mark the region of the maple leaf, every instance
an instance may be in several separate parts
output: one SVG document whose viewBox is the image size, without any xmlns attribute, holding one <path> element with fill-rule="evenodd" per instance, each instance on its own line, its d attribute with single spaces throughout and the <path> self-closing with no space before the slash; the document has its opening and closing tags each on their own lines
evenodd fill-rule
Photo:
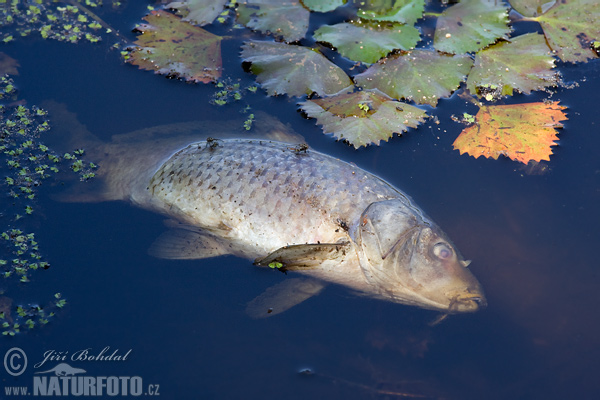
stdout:
<svg viewBox="0 0 600 400">
<path fill-rule="evenodd" d="M 496 159 L 501 155 L 526 164 L 530 161 L 548 160 L 552 152 L 551 146 L 556 145 L 557 135 L 555 128 L 563 127 L 560 121 L 568 119 L 563 111 L 566 107 L 560 105 L 556 102 L 536 102 L 536 103 L 490 106 L 485 106 L 481 108 L 475 117 L 475 124 L 464 129 L 454 142 L 452 146 L 462 154 L 467 153 L 477 158 L 481 156 Z"/>
<path fill-rule="evenodd" d="M 222 38 L 193 25 L 172 14 L 162 11 L 155 11 L 144 17 L 148 24 L 143 24 L 136 28 L 142 33 L 135 42 L 136 47 L 129 55 L 128 62 L 147 70 L 173 77 L 179 77 L 188 81 L 208 83 L 213 81 L 221 76 L 222 69 L 221 50 L 220 43 Z"/>
<path fill-rule="evenodd" d="M 352 82 L 343 70 L 331 62 L 317 51 L 304 47 L 275 42 L 257 41 L 244 43 L 242 50 L 242 60 L 252 63 L 250 70 L 257 75 L 257 82 L 261 83 L 270 95 L 287 94 L 291 96 L 309 95 L 314 92 L 321 96 L 337 93 L 352 86 Z"/>
<path fill-rule="evenodd" d="M 302 110 L 310 117 L 317 119 L 317 123 L 321 125 L 324 133 L 331 133 L 339 140 L 345 140 L 357 148 L 371 144 L 379 145 L 381 140 L 386 141 L 396 133 L 400 134 L 410 127 L 415 128 L 423 121 L 426 115 L 425 111 L 413 106 L 401 102 L 395 101 L 377 89 L 344 94 L 340 94 L 325 98 L 309 100 L 300 103 Z"/>
</svg>

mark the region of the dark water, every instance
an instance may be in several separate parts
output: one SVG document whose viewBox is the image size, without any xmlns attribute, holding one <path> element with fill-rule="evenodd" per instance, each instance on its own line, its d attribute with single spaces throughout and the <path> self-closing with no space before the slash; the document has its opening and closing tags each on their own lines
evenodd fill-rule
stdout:
<svg viewBox="0 0 600 400">
<path fill-rule="evenodd" d="M 249 99 L 254 109 L 267 111 L 290 123 L 314 148 L 353 162 L 405 190 L 450 236 L 466 257 L 474 260 L 471 268 L 486 289 L 489 305 L 485 312 L 451 317 L 434 328 L 427 324 L 437 316 L 433 312 L 356 297 L 337 286 L 277 317 L 256 322 L 244 314 L 245 303 L 285 277 L 281 273 L 253 268 L 248 261 L 230 257 L 199 261 L 166 261 L 148 257 L 146 249 L 163 230 L 162 217 L 121 203 L 62 204 L 40 195 L 37 237 L 53 268 L 33 275 L 33 282 L 14 288 L 12 293 L 23 302 L 40 300 L 60 290 L 69 304 L 47 327 L 11 338 L 0 338 L 1 352 L 16 345 L 26 352 L 32 365 L 48 350 L 73 353 L 84 348 L 95 354 L 107 346 L 123 354 L 131 350 L 126 361 L 69 362 L 95 376 L 141 376 L 144 386 L 158 383 L 161 397 L 171 399 L 419 398 L 450 399 L 591 399 L 600 396 L 600 340 L 598 259 L 600 180 L 598 109 L 600 97 L 600 63 L 563 67 L 565 80 L 581 83 L 572 90 L 559 89 L 553 97 L 569 107 L 569 117 L 545 175 L 529 175 L 516 162 L 484 160 L 461 155 L 450 146 L 462 128 L 448 116 L 476 110 L 459 99 L 442 100 L 435 112 L 442 124 L 429 123 L 380 147 L 356 151 L 323 135 L 313 121 L 303 120 L 295 111 L 295 100 L 257 95 Z M 64 102 L 91 131 L 104 138 L 153 125 L 200 119 L 227 119 L 238 113 L 237 105 L 220 108 L 206 103 L 214 88 L 172 81 L 121 63 L 117 53 L 108 49 L 109 45 L 67 44 L 25 38 L 1 48 L 22 64 L 17 82 L 22 98 L 35 105 L 48 98 Z M 254 78 L 244 72 L 236 59 L 240 41 L 225 42 L 225 74 L 246 84 Z M 106 14 L 105 19 L 126 34 L 143 13 L 143 7 L 130 5 L 123 14 Z M 16 379 L 0 371 L 1 386 L 31 386 L 33 368 Z M 534 101 L 542 97 L 516 96 L 508 102 Z"/>
</svg>

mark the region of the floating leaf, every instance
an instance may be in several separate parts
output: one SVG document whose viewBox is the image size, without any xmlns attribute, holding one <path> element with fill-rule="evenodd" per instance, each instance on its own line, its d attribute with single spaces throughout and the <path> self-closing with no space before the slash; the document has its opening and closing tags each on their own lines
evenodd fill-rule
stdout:
<svg viewBox="0 0 600 400">
<path fill-rule="evenodd" d="M 347 0 L 302 0 L 302 2 L 309 10 L 319 12 L 327 12 L 332 11 L 337 8 L 345 4 L 346 4 Z"/>
<path fill-rule="evenodd" d="M 420 38 L 419 31 L 412 26 L 396 23 L 372 22 L 358 24 L 354 23 L 342 23 L 330 26 L 323 26 L 314 33 L 314 39 L 321 42 L 326 42 L 336 47 L 339 53 L 351 60 L 372 63 L 387 55 L 391 51 L 396 49 L 409 50 L 415 47 Z"/>
<path fill-rule="evenodd" d="M 284 1 L 278 0 L 250 0 L 248 1 L 240 1 L 237 9 L 238 21 L 242 24 L 251 29 L 266 33 L 271 33 L 276 36 L 281 36 L 288 42 L 300 40 L 305 36 L 308 29 L 308 25 L 310 12 L 303 7 L 299 1 L 289 0 Z"/>
<path fill-rule="evenodd" d="M 242 60 L 252 63 L 251 70 L 257 77 L 257 82 L 261 83 L 270 95 L 287 94 L 291 96 L 309 95 L 314 92 L 321 96 L 338 93 L 352 85 L 350 78 L 345 74 L 343 70 L 332 63 L 319 52 L 308 48 L 275 42 L 256 41 L 252 42 L 246 42 L 242 48 Z"/>
<path fill-rule="evenodd" d="M 550 8 L 545 14 L 535 18 L 541 25 L 549 45 L 556 53 L 561 60 L 567 62 L 583 62 L 598 57 L 591 47 L 593 42 L 600 39 L 600 8 L 597 0 L 563 0 Z"/>
<path fill-rule="evenodd" d="M 485 86 L 496 86 L 501 93 L 512 94 L 513 89 L 529 94 L 532 90 L 537 90 L 550 86 L 555 86 L 558 79 L 558 74 L 552 70 L 554 66 L 554 60 L 546 43 L 544 36 L 536 33 L 529 33 L 511 39 L 511 42 L 501 42 L 477 53 L 474 66 L 467 79 L 467 87 L 470 92 L 480 94 L 478 88 Z"/>
<path fill-rule="evenodd" d="M 131 52 L 128 62 L 138 66 L 143 69 L 155 71 L 157 73 L 181 78 L 190 81 L 207 83 L 215 80 L 221 76 L 221 52 L 220 43 L 222 38 L 181 20 L 179 17 L 163 11 L 154 11 L 149 15 L 143 18 L 149 23 L 141 25 L 136 29 L 142 32 L 135 43 L 138 47 Z"/>
<path fill-rule="evenodd" d="M 537 103 L 493 106 L 485 106 L 480 109 L 475 118 L 475 124 L 463 130 L 453 144 L 454 148 L 460 151 L 460 154 L 468 153 L 476 158 L 480 156 L 496 159 L 501 155 L 526 164 L 531 160 L 535 161 L 548 160 L 557 139 L 557 133 L 554 128 L 562 127 L 561 121 L 568 119 L 563 111 L 566 107 L 561 106 L 556 102 L 545 103 L 539 102 Z"/>
<path fill-rule="evenodd" d="M 212 23 L 219 15 L 223 10 L 228 1 L 229 0 L 187 0 L 183 1 L 178 1 L 172 2 L 166 5 L 167 8 L 176 9 L 180 15 L 183 15 L 183 21 L 190 21 L 195 24 L 200 26 Z"/>
<path fill-rule="evenodd" d="M 341 94 L 321 99 L 310 100 L 300 103 L 301 108 L 310 117 L 317 119 L 317 123 L 321 125 L 325 133 L 331 133 L 339 140 L 346 140 L 356 148 L 374 143 L 378 146 L 381 140 L 387 141 L 395 133 L 399 134 L 405 131 L 410 127 L 415 128 L 419 123 L 423 122 L 426 115 L 425 111 L 413 106 L 393 100 L 384 94 L 376 90 L 366 90 L 348 94 Z"/>
<path fill-rule="evenodd" d="M 518 12 L 524 16 L 529 17 L 535 17 L 544 13 L 551 7 L 556 4 L 556 0 L 510 0 L 510 5 Z"/>
<path fill-rule="evenodd" d="M 439 98 L 448 96 L 457 88 L 467 75 L 473 63 L 472 59 L 468 55 L 453 56 L 439 54 L 435 51 L 415 50 L 404 54 L 394 55 L 371 66 L 364 72 L 354 77 L 357 84 L 365 88 L 376 88 L 396 99 L 411 99 L 420 104 L 428 104 L 435 106 Z"/>
<path fill-rule="evenodd" d="M 461 2 L 445 10 L 437 21 L 433 45 L 435 49 L 448 53 L 459 54 L 470 52 L 475 52 L 493 43 L 500 38 L 506 38 L 509 32 L 507 7 L 501 1 L 493 0 L 462 0 Z"/>
<path fill-rule="evenodd" d="M 359 2 L 362 6 L 358 11 L 358 16 L 364 19 L 368 19 L 378 21 L 386 21 L 397 22 L 412 25 L 423 16 L 425 0 L 371 0 Z"/>
</svg>

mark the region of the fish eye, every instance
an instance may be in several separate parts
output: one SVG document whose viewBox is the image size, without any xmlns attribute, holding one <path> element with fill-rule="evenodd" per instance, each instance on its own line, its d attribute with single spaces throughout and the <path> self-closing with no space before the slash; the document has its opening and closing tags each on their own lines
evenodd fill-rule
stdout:
<svg viewBox="0 0 600 400">
<path fill-rule="evenodd" d="M 451 248 L 450 248 L 448 244 L 441 242 L 437 242 L 433 247 L 433 251 L 434 255 L 440 259 L 446 259 L 452 256 L 453 253 Z"/>
</svg>

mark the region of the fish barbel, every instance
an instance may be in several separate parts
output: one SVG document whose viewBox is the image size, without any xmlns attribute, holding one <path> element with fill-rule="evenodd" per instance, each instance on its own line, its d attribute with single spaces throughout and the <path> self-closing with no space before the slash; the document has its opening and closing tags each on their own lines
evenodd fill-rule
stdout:
<svg viewBox="0 0 600 400">
<path fill-rule="evenodd" d="M 351 164 L 311 149 L 304 145 L 264 139 L 238 138 L 187 140 L 153 134 L 145 144 L 141 143 L 132 152 L 133 135 L 114 139 L 110 144 L 97 141 L 86 145 L 86 153 L 101 158 L 99 175 L 103 187 L 97 194 L 79 200 L 125 200 L 172 218 L 171 229 L 156 240 L 150 251 L 153 256 L 172 259 L 199 259 L 229 254 L 254 260 L 255 264 L 299 272 L 316 279 L 298 289 L 301 299 L 279 307 L 285 309 L 320 291 L 322 281 L 343 285 L 365 295 L 384 300 L 452 313 L 476 311 L 487 303 L 481 285 L 467 268 L 468 264 L 441 230 L 401 191 L 380 178 Z M 262 313 L 265 306 L 263 299 L 254 304 Z M 213 130 L 211 135 L 220 136 Z"/>
</svg>

